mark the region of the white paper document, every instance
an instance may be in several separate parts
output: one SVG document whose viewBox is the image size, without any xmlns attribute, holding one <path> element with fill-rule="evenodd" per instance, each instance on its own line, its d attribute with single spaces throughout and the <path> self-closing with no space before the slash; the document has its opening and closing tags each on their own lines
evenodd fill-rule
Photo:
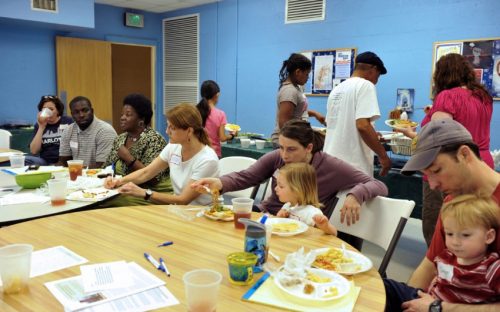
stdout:
<svg viewBox="0 0 500 312">
<path fill-rule="evenodd" d="M 118 261 L 114 262 L 103 263 L 81 266 L 80 269 L 82 278 L 83 286 L 85 293 L 90 292 L 103 290 L 117 288 L 123 288 L 132 286 L 133 281 L 130 273 L 128 264 L 124 261 Z"/>
<path fill-rule="evenodd" d="M 27 193 L 16 193 L 14 194 L 7 195 L 5 196 L 0 198 L 0 205 L 25 204 L 26 203 L 44 203 L 49 201 L 51 197 Z"/>
<path fill-rule="evenodd" d="M 128 263 L 130 273 L 133 281 L 133 285 L 129 287 L 112 289 L 95 292 L 84 293 L 82 277 L 78 276 L 45 283 L 45 285 L 49 290 L 64 307 L 67 311 L 74 311 L 79 310 L 125 297 L 164 285 L 163 281 L 133 262 Z"/>
<path fill-rule="evenodd" d="M 63 246 L 57 246 L 55 247 L 49 248 L 33 252 L 32 256 L 31 267 L 31 272 L 30 276 L 33 277 L 39 276 L 45 274 L 59 270 L 73 266 L 82 264 L 89 261 Z"/>
<path fill-rule="evenodd" d="M 63 246 L 58 246 L 49 248 L 36 251 L 32 252 L 31 266 L 31 270 L 30 277 L 34 277 L 56 271 L 73 266 L 82 264 L 89 261 Z M 0 287 L 2 284 L 1 279 L 0 281 Z"/>
<path fill-rule="evenodd" d="M 179 304 L 179 302 L 166 287 L 162 286 L 139 293 L 94 306 L 79 311 L 84 312 L 131 312 L 148 311 Z"/>
</svg>

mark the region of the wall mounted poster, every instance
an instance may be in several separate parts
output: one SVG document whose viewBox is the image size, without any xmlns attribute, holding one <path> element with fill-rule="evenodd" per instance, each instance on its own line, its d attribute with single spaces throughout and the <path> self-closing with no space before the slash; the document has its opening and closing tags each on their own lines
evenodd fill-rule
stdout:
<svg viewBox="0 0 500 312">
<path fill-rule="evenodd" d="M 304 93 L 308 95 L 317 96 L 328 96 L 331 91 L 337 85 L 346 79 L 350 77 L 354 69 L 354 63 L 356 55 L 356 48 L 339 48 L 339 49 L 307 51 L 301 53 L 310 59 L 312 63 L 312 67 L 310 80 L 304 87 Z"/>
<path fill-rule="evenodd" d="M 397 91 L 397 107 L 399 107 L 404 111 L 409 112 L 413 112 L 414 104 L 414 99 L 415 91 L 414 89 L 398 88 Z"/>
<path fill-rule="evenodd" d="M 449 53 L 458 53 L 467 58 L 473 67 L 476 78 L 479 83 L 483 84 L 495 100 L 500 100 L 500 38 L 494 38 L 490 39 L 483 39 L 441 42 L 434 43 L 433 73 L 436 63 L 440 57 Z M 432 96 L 432 83 L 431 85 L 431 98 Z"/>
</svg>

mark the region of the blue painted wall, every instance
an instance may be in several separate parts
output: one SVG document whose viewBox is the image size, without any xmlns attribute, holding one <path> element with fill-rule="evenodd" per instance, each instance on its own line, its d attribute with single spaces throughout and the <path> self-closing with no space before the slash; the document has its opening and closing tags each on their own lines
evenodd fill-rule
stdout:
<svg viewBox="0 0 500 312">
<path fill-rule="evenodd" d="M 221 87 L 220 107 L 227 112 L 229 122 L 238 122 L 247 131 L 269 134 L 274 124 L 278 75 L 282 62 L 291 52 L 344 47 L 357 47 L 359 52 L 371 50 L 379 54 L 386 64 L 389 73 L 381 78 L 377 86 L 380 105 L 383 117 L 396 105 L 396 88 L 412 88 L 416 89 L 415 106 L 420 107 L 430 103 L 429 99 L 433 42 L 437 41 L 500 37 L 500 23 L 496 12 L 500 12 L 500 1 L 496 0 L 377 0 L 355 0 L 349 1 L 327 0 L 325 21 L 294 24 L 284 24 L 284 0 L 224 0 L 217 3 L 161 14 L 145 13 L 145 29 L 123 27 L 123 9 L 95 4 L 95 29 L 78 29 L 47 24 L 0 19 L 0 91 L 9 101 L 1 107 L 0 123 L 8 119 L 27 119 L 34 123 L 35 105 L 41 94 L 56 93 L 54 36 L 59 35 L 153 45 L 157 45 L 157 103 L 161 106 L 163 97 L 161 72 L 162 68 L 161 19 L 195 13 L 200 15 L 200 82 L 207 79 L 217 80 Z M 497 100 L 492 123 L 492 148 L 500 149 L 500 136 L 496 135 L 500 126 L 500 113 Z M 310 107 L 324 113 L 326 109 L 326 97 L 309 97 Z M 164 131 L 164 120 L 158 107 L 156 120 L 160 131 Z M 0 0 L 0 13 L 9 3 L 18 1 Z M 423 112 L 418 110 L 413 118 L 420 121 L 423 117 Z M 384 131 L 383 121 L 377 121 L 377 128 Z"/>
<path fill-rule="evenodd" d="M 500 0 L 420 0 L 416 1 L 366 0 L 338 1 L 327 0 L 325 21 L 294 24 L 284 24 L 284 0 L 225 0 L 217 4 L 166 13 L 166 17 L 180 16 L 185 14 L 200 13 L 201 20 L 211 20 L 215 25 L 201 25 L 208 28 L 202 35 L 200 81 L 216 77 L 221 87 L 220 107 L 227 112 L 229 122 L 237 122 L 246 131 L 270 134 L 274 125 L 278 76 L 281 65 L 291 52 L 346 47 L 357 47 L 359 52 L 370 50 L 376 52 L 384 61 L 389 72 L 378 81 L 377 88 L 382 117 L 377 123 L 378 130 L 388 130 L 383 121 L 396 104 L 396 88 L 412 88 L 416 90 L 415 107 L 423 107 L 429 103 L 433 42 L 477 38 L 500 37 L 500 23 L 496 12 L 500 12 Z M 495 134 L 500 130 L 500 109 L 496 100 L 491 126 L 491 147 L 500 149 L 500 136 Z M 310 108 L 326 113 L 326 97 L 309 97 Z M 420 121 L 423 117 L 423 111 L 417 110 L 413 118 Z M 206 34 L 211 34 L 210 44 L 204 44 Z M 216 64 L 215 73 L 208 64 Z M 214 13 L 213 6 L 218 8 Z"/>
<path fill-rule="evenodd" d="M 0 0 L 0 17 L 26 21 L 33 21 L 49 23 L 55 25 L 60 25 L 93 28 L 94 26 L 94 0 L 59 0 L 57 12 L 49 12 L 31 9 L 31 0 Z"/>
</svg>

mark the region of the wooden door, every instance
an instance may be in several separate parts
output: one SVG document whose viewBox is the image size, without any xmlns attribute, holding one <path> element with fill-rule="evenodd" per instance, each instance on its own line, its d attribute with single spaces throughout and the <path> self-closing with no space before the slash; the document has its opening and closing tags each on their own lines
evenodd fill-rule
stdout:
<svg viewBox="0 0 500 312">
<path fill-rule="evenodd" d="M 152 83 L 153 78 L 152 55 L 152 47 L 146 46 L 118 44 L 112 43 L 112 79 L 113 109 L 113 123 L 115 130 L 120 134 L 122 131 L 119 126 L 119 122 L 121 115 L 123 104 L 123 99 L 128 95 L 132 93 L 139 93 L 144 95 L 154 103 Z"/>
<path fill-rule="evenodd" d="M 56 37 L 57 84 L 58 90 L 58 95 L 68 104 L 76 96 L 82 95 L 90 99 L 96 116 L 101 119 L 111 123 L 113 119 L 112 106 L 112 78 L 111 43 L 103 41 L 62 37 Z M 69 107 L 67 107 L 67 114 L 70 114 Z"/>
</svg>

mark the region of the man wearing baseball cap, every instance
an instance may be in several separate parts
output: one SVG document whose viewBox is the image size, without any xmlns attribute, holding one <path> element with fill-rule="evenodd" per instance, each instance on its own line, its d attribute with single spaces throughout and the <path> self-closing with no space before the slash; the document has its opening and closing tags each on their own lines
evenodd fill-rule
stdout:
<svg viewBox="0 0 500 312">
<path fill-rule="evenodd" d="M 365 52 L 358 55 L 352 76 L 341 83 L 332 90 L 327 101 L 327 129 L 324 147 L 323 151 L 347 162 L 373 178 L 374 172 L 374 154 L 377 154 L 382 167 L 380 175 L 385 176 L 391 166 L 391 162 L 379 140 L 372 124 L 380 115 L 375 86 L 380 76 L 388 73 L 381 59 L 374 52 Z"/>
<path fill-rule="evenodd" d="M 480 193 L 484 195 L 489 194 L 500 204 L 500 175 L 479 158 L 479 147 L 474 143 L 470 134 L 461 124 L 451 119 L 446 118 L 431 121 L 422 128 L 416 139 L 416 147 L 413 154 L 402 170 L 402 174 L 410 174 L 416 171 L 421 171 L 427 175 L 431 189 L 438 189 L 447 195 L 445 202 L 449 201 L 452 197 L 464 194 Z M 436 224 L 436 229 L 426 256 L 410 278 L 408 285 L 426 290 L 434 277 L 438 274 L 432 261 L 445 247 L 445 235 L 440 215 Z M 478 311 L 500 311 L 500 303 L 493 303 L 486 305 L 463 305 L 436 301 L 428 295 L 423 294 L 421 298 L 405 302 L 402 307 L 411 311 L 428 311 L 431 304 L 435 307 L 432 311 L 465 311 L 469 312 Z M 492 246 L 500 253 L 500 231 L 496 232 L 496 241 Z M 387 296 L 391 295 L 388 290 Z"/>
</svg>

